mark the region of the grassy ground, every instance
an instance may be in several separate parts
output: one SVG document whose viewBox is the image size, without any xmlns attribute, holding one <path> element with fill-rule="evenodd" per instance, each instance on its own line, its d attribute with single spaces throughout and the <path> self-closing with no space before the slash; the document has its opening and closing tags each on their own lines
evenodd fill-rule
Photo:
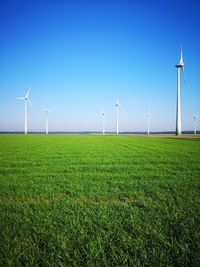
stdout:
<svg viewBox="0 0 200 267">
<path fill-rule="evenodd" d="M 200 140 L 188 140 L 164 138 L 151 138 L 127 136 L 51 135 L 47 136 L 41 135 L 0 135 L 0 262 L 0 266 L 182 266 L 200 266 Z"/>
</svg>

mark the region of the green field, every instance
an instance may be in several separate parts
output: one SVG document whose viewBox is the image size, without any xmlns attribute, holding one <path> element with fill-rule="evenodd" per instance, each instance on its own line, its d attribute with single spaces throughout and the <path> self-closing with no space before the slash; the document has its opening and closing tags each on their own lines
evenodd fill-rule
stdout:
<svg viewBox="0 0 200 267">
<path fill-rule="evenodd" d="M 0 266 L 174 266 L 200 266 L 200 139 L 190 140 L 164 138 L 153 138 L 130 136 L 72 135 L 0 135 L 0 258 Z"/>
</svg>

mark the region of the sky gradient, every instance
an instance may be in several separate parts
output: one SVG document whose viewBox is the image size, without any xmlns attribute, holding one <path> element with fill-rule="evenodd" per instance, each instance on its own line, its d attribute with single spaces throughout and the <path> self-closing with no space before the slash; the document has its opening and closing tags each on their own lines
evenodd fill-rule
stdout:
<svg viewBox="0 0 200 267">
<path fill-rule="evenodd" d="M 116 118 L 115 106 L 117 94 L 121 105 L 119 131 L 146 131 L 147 127 L 146 113 L 150 111 L 150 131 L 175 131 L 176 101 L 176 70 L 175 66 L 179 61 L 181 43 L 183 48 L 183 58 L 185 65 L 185 79 L 181 80 L 182 130 L 193 130 L 193 114 L 200 116 L 200 88 L 199 84 L 200 70 L 199 64 L 200 60 L 200 1 L 196 0 L 166 0 L 154 1 L 102 0 L 98 1 L 86 0 L 68 0 L 64 1 L 30 0 L 0 0 L 0 7 L 0 97 L 0 131 L 24 131 L 24 102 L 15 98 L 25 95 L 29 85 L 31 86 L 30 97 L 33 107 L 28 109 L 28 130 L 33 131 L 45 131 L 45 114 L 42 108 L 44 106 L 54 110 L 49 114 L 49 131 L 102 131 L 102 109 L 106 114 L 106 131 L 116 131 Z M 200 129 L 200 117 L 197 122 L 197 129 Z"/>
</svg>

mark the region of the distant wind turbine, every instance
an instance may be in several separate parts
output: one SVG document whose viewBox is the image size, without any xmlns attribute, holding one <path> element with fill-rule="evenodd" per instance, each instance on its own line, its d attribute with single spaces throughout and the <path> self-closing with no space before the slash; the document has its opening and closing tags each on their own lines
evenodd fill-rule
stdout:
<svg viewBox="0 0 200 267">
<path fill-rule="evenodd" d="M 43 110 L 44 108 L 45 114 L 45 129 L 47 135 L 48 133 L 48 114 L 51 110 L 44 107 Z"/>
<path fill-rule="evenodd" d="M 150 114 L 148 111 L 147 116 L 147 133 L 149 136 L 150 130 Z"/>
<path fill-rule="evenodd" d="M 32 107 L 32 105 L 29 99 L 28 98 L 30 90 L 30 86 L 29 88 L 26 95 L 24 96 L 26 97 L 17 97 L 16 99 L 24 100 L 25 106 L 25 117 L 24 128 L 24 132 L 26 135 L 28 131 L 27 130 L 27 124 L 28 126 L 27 117 L 27 106 L 28 102 Z"/>
<path fill-rule="evenodd" d="M 102 130 L 103 136 L 105 133 L 105 113 L 106 112 L 102 111 Z"/>
<path fill-rule="evenodd" d="M 117 96 L 116 106 L 115 104 L 116 108 L 116 133 L 118 136 L 119 130 L 119 107 L 120 109 L 118 98 Z"/>
<path fill-rule="evenodd" d="M 196 136 L 196 125 L 197 119 L 197 115 L 193 115 L 194 123 L 194 133 Z"/>
<path fill-rule="evenodd" d="M 180 87 L 180 69 L 181 69 L 183 73 L 184 71 L 184 66 L 182 52 L 182 48 L 181 46 L 180 56 L 180 60 L 178 64 L 174 66 L 177 68 L 177 102 L 176 119 L 176 135 L 180 135 L 182 133 L 181 124 L 181 104 Z"/>
</svg>

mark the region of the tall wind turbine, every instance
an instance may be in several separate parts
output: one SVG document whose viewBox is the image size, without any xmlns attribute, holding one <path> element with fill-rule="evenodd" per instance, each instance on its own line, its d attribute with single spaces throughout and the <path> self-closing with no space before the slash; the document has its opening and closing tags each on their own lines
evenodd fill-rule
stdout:
<svg viewBox="0 0 200 267">
<path fill-rule="evenodd" d="M 105 113 L 106 112 L 102 111 L 102 130 L 103 136 L 105 133 Z"/>
<path fill-rule="evenodd" d="M 193 115 L 194 123 L 194 133 L 196 136 L 196 125 L 197 119 L 197 115 Z"/>
<path fill-rule="evenodd" d="M 44 107 L 45 115 L 45 129 L 47 135 L 48 133 L 48 113 L 52 110 L 45 108 Z"/>
<path fill-rule="evenodd" d="M 148 111 L 147 116 L 147 133 L 149 136 L 150 130 L 150 114 Z"/>
<path fill-rule="evenodd" d="M 24 128 L 24 132 L 26 135 L 28 131 L 27 130 L 27 124 L 28 126 L 27 117 L 27 106 L 28 102 L 32 107 L 32 105 L 29 99 L 28 98 L 30 90 L 30 86 L 29 88 L 26 95 L 24 96 L 26 97 L 17 97 L 16 99 L 24 100 L 25 106 L 25 117 Z"/>
<path fill-rule="evenodd" d="M 117 96 L 116 107 L 116 133 L 118 136 L 119 130 L 119 103 L 118 98 Z"/>
<path fill-rule="evenodd" d="M 180 88 L 180 69 L 181 69 L 183 73 L 184 69 L 184 66 L 182 52 L 182 48 L 181 46 L 180 56 L 180 60 L 178 64 L 174 66 L 177 68 L 177 102 L 176 119 L 176 135 L 180 135 L 182 133 L 181 126 L 181 105 Z"/>
</svg>

